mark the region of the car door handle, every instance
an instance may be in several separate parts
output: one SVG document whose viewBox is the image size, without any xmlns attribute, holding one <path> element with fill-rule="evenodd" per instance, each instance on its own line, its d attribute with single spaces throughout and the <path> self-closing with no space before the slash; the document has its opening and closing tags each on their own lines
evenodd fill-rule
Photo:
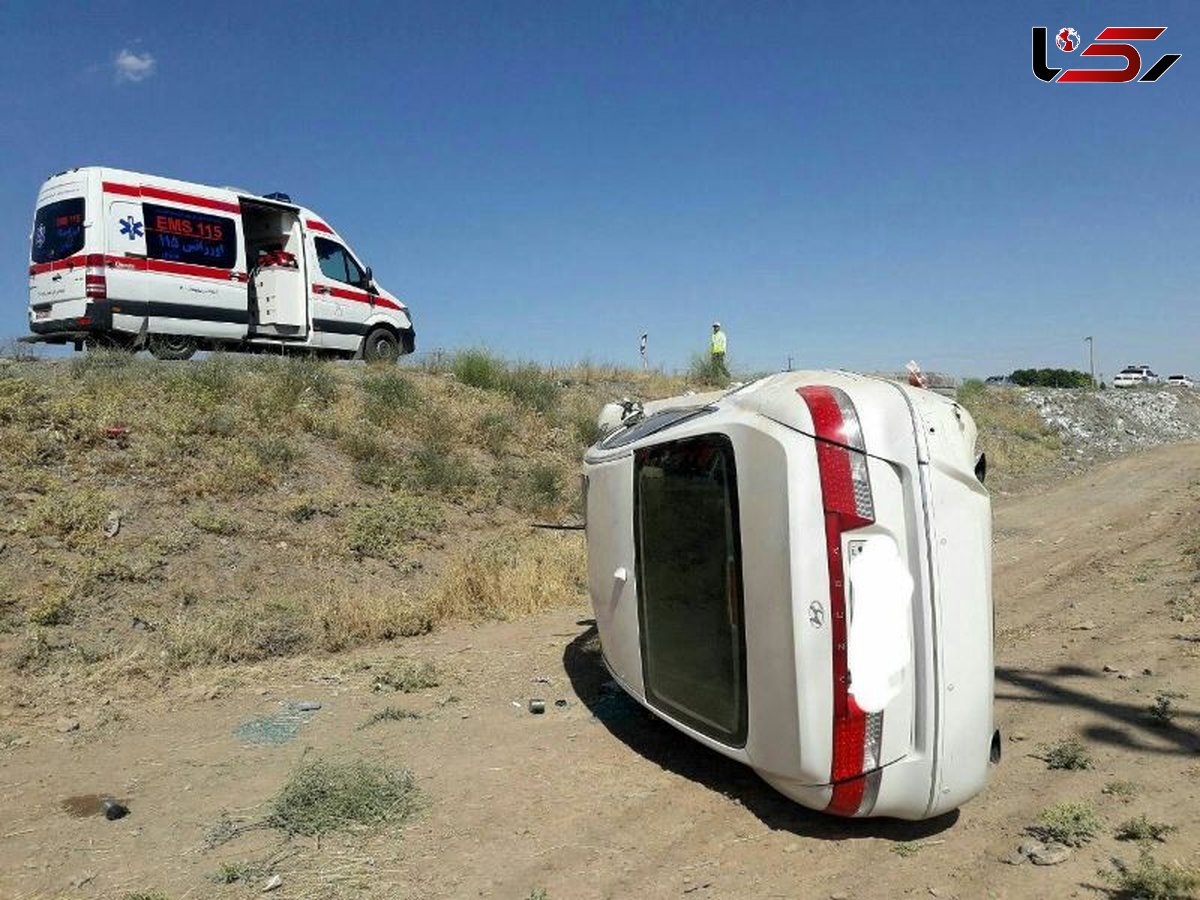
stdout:
<svg viewBox="0 0 1200 900">
<path fill-rule="evenodd" d="M 323 286 L 319 285 L 313 285 L 313 294 L 324 294 L 327 292 L 327 288 Z"/>
</svg>

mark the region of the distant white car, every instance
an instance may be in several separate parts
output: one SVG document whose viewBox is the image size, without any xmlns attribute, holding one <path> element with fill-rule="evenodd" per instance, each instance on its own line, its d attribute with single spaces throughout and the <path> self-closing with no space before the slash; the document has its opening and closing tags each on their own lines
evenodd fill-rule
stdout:
<svg viewBox="0 0 1200 900">
<path fill-rule="evenodd" d="M 1189 388 L 1194 387 L 1194 381 L 1189 376 L 1178 374 L 1169 376 L 1166 382 L 1168 386 L 1186 387 Z"/>
<path fill-rule="evenodd" d="M 1126 367 L 1113 378 L 1113 386 L 1120 388 L 1140 386 L 1154 384 L 1158 384 L 1160 380 L 1158 375 L 1153 372 L 1148 365 L 1131 365 Z"/>
</svg>

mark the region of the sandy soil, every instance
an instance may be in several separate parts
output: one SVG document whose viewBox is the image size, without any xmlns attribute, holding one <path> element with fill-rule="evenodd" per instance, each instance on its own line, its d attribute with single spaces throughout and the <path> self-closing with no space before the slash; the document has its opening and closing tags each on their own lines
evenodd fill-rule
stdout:
<svg viewBox="0 0 1200 900">
<path fill-rule="evenodd" d="M 263 884 L 218 886 L 208 878 L 223 861 L 268 862 L 283 879 L 278 897 L 526 898 L 539 887 L 551 898 L 936 897 L 1052 898 L 1104 896 L 1097 872 L 1114 855 L 1133 860 L 1137 849 L 1112 838 L 1116 823 L 1142 813 L 1179 827 L 1155 855 L 1200 865 L 1200 641 L 1200 623 L 1188 619 L 1187 607 L 1200 605 L 1197 560 L 1181 552 L 1200 535 L 1200 445 L 1159 447 L 1073 477 L 996 499 L 995 593 L 998 615 L 996 719 L 1006 736 L 1004 759 L 987 791 L 956 814 L 925 823 L 835 820 L 790 804 L 744 768 L 693 744 L 605 687 L 589 610 L 582 607 L 517 622 L 453 628 L 370 652 L 201 674 L 154 697 L 116 690 L 110 702 L 86 700 L 56 710 L 7 708 L 3 726 L 29 742 L 0 752 L 0 897 L 122 897 L 126 892 L 161 890 L 170 898 L 245 897 Z M 255 822 L 301 757 L 373 758 L 412 768 L 424 796 L 425 809 L 406 826 L 315 840 L 284 840 L 275 832 L 256 829 L 213 849 L 205 838 L 226 812 L 235 822 Z M 1091 801 L 1106 820 L 1106 834 L 1056 867 L 1005 864 L 1040 808 L 1066 799 Z M 354 664 L 399 653 L 436 661 L 448 675 L 441 686 L 410 695 L 373 693 L 371 675 Z M 254 746 L 238 738 L 238 725 L 298 700 L 320 701 L 289 742 Z M 1085 741 L 1097 764 L 1088 772 L 1050 771 L 1033 755 L 1039 742 L 1073 736 Z M 120 821 L 71 816 L 61 805 L 69 796 L 107 793 L 125 800 L 133 813 Z M 1172 724 L 1157 728 L 1145 712 L 1160 689 L 1187 693 Z M 387 704 L 408 707 L 424 717 L 358 727 Z M 1135 781 L 1140 788 L 1130 801 L 1101 792 L 1114 779 Z M 530 696 L 548 701 L 544 716 L 525 711 Z"/>
</svg>

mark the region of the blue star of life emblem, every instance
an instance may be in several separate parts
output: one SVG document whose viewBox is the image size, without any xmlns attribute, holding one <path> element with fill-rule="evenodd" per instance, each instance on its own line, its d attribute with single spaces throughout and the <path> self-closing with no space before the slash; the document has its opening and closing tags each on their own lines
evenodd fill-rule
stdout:
<svg viewBox="0 0 1200 900">
<path fill-rule="evenodd" d="M 143 236 L 143 223 L 136 221 L 132 215 L 120 220 L 120 234 L 128 236 L 131 241 Z"/>
</svg>

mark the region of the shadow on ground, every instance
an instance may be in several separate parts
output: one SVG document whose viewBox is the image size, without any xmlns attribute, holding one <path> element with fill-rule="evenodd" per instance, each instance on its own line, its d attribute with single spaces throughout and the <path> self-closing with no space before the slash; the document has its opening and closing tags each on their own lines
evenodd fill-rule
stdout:
<svg viewBox="0 0 1200 900">
<path fill-rule="evenodd" d="M 563 663 L 576 695 L 606 729 L 635 753 L 676 774 L 700 784 L 745 807 L 771 829 L 823 840 L 851 840 L 861 838 L 880 838 L 900 842 L 925 839 L 949 829 L 958 819 L 957 811 L 930 820 L 913 822 L 891 819 L 847 820 L 808 810 L 775 791 L 746 766 L 712 751 L 656 718 L 613 683 L 601 659 L 599 637 L 593 620 L 584 620 L 576 624 L 587 627 L 564 648 Z"/>
<path fill-rule="evenodd" d="M 1149 711 L 1150 695 L 1141 700 L 1141 705 L 1111 700 L 1090 692 L 1077 682 L 1070 684 L 1070 680 L 1085 678 L 1094 681 L 1103 677 L 1094 671 L 1073 666 L 1060 666 L 1041 672 L 1005 667 L 996 668 L 996 679 L 1022 691 L 996 694 L 996 699 L 1017 702 L 1048 704 L 1058 707 L 1071 706 L 1102 717 L 1102 721 L 1090 723 L 1082 729 L 1081 736 L 1090 741 L 1145 753 L 1191 755 L 1200 752 L 1200 735 L 1186 725 L 1194 724 L 1200 717 L 1195 713 L 1180 711 L 1175 714 L 1175 721 L 1163 721 L 1152 717 Z"/>
</svg>

